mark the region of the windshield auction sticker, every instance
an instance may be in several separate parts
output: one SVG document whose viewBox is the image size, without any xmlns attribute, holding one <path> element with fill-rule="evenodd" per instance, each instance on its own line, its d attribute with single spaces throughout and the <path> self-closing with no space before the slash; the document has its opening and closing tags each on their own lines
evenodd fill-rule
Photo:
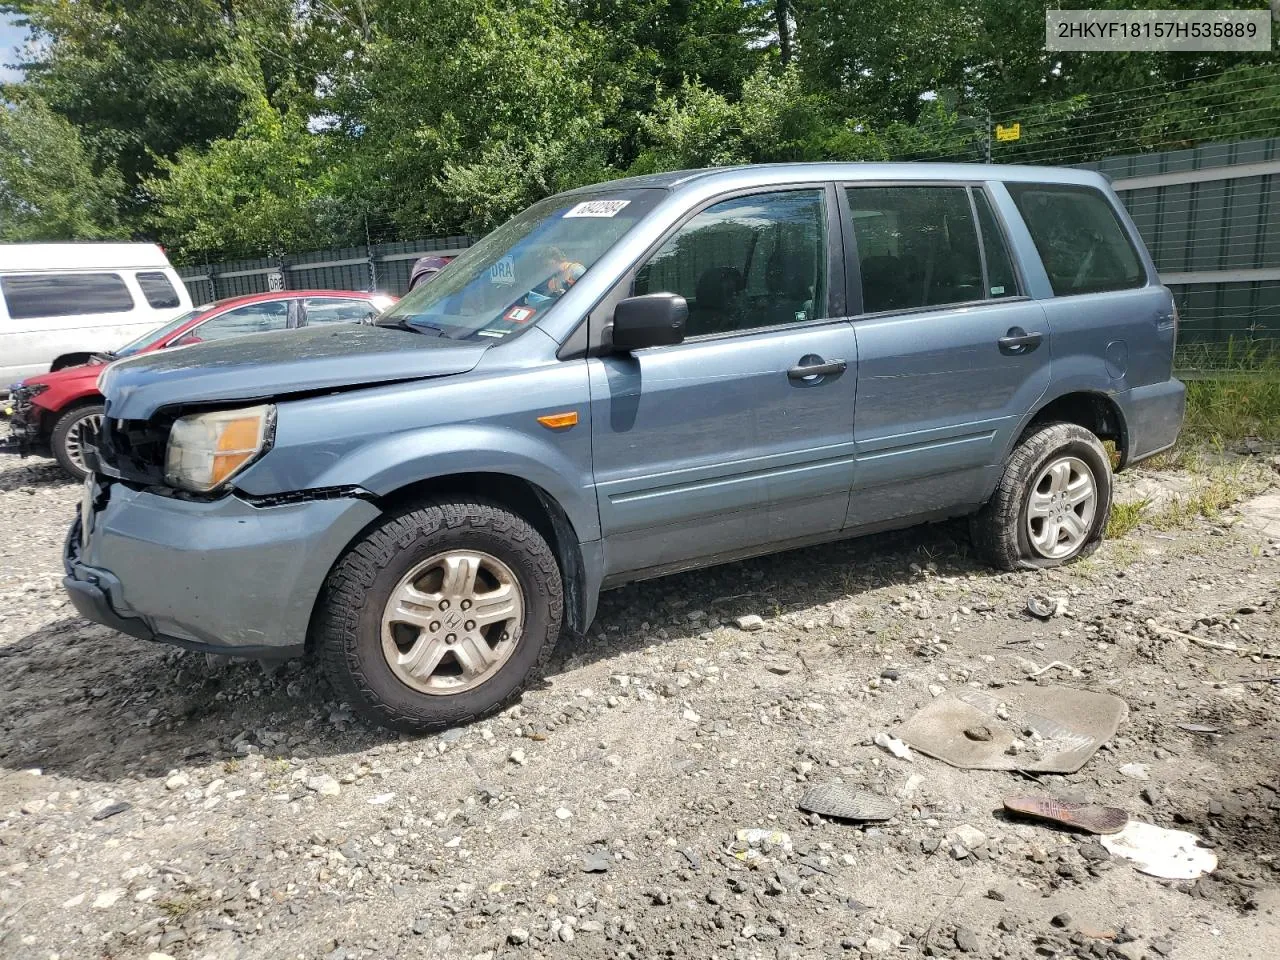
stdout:
<svg viewBox="0 0 1280 960">
<path fill-rule="evenodd" d="M 626 200 L 595 200 L 579 203 L 563 214 L 563 218 L 610 218 L 614 216 L 632 201 Z"/>
<path fill-rule="evenodd" d="M 1271 51 L 1271 10 L 1046 10 L 1046 51 L 1168 51 L 1191 52 L 1224 51 Z"/>
</svg>

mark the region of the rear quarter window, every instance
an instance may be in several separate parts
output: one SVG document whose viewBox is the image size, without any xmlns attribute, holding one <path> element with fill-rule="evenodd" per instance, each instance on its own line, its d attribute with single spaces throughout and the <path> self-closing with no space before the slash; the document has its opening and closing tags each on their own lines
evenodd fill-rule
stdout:
<svg viewBox="0 0 1280 960">
<path fill-rule="evenodd" d="M 1101 191 L 1087 186 L 1028 183 L 1005 183 L 1007 188 L 1029 230 L 1056 297 L 1127 289 L 1144 286 L 1146 278 L 1140 257 L 1111 204 Z"/>
<path fill-rule="evenodd" d="M 134 301 L 122 277 L 114 273 L 68 273 L 64 274 L 17 274 L 0 276 L 0 290 L 6 302 L 10 319 L 17 320 L 94 314 L 127 312 L 133 309 Z"/>
<path fill-rule="evenodd" d="M 154 309 L 169 309 L 181 306 L 181 302 L 178 294 L 166 275 L 162 272 L 138 272 L 135 277 L 149 305 Z"/>
</svg>

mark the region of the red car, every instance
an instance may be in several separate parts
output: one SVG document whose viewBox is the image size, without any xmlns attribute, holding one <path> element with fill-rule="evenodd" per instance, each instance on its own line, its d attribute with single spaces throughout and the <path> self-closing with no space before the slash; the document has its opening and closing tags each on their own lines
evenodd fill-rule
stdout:
<svg viewBox="0 0 1280 960">
<path fill-rule="evenodd" d="M 204 341 L 320 324 L 363 322 L 395 303 L 395 298 L 382 294 L 347 291 L 303 290 L 249 295 L 225 299 L 187 312 L 112 353 L 96 357 L 85 364 L 26 379 L 13 387 L 7 412 L 11 420 L 11 437 L 7 448 L 24 455 L 35 452 L 50 452 L 71 475 L 81 480 L 85 474 L 82 448 L 87 436 L 100 425 L 103 414 L 102 397 L 96 385 L 105 364 L 124 357 Z"/>
</svg>

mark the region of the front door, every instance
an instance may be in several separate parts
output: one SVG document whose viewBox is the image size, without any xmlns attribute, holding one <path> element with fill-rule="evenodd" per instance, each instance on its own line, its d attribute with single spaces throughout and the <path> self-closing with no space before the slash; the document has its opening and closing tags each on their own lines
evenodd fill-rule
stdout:
<svg viewBox="0 0 1280 960">
<path fill-rule="evenodd" d="M 713 203 L 682 225 L 635 274 L 634 293 L 673 292 L 687 298 L 690 312 L 685 343 L 590 360 L 593 462 L 609 577 L 694 565 L 839 530 L 845 516 L 852 474 L 856 344 L 850 324 L 832 316 L 831 264 L 827 189 L 809 188 L 746 195 Z"/>
<path fill-rule="evenodd" d="M 846 194 L 861 279 L 862 313 L 854 322 L 860 360 L 855 434 L 857 461 L 847 526 L 857 528 L 908 517 L 957 511 L 974 507 L 991 491 L 1015 428 L 1048 387 L 1050 375 L 1050 333 L 1041 304 L 1025 297 L 1003 233 L 982 187 L 958 185 L 849 186 Z"/>
</svg>

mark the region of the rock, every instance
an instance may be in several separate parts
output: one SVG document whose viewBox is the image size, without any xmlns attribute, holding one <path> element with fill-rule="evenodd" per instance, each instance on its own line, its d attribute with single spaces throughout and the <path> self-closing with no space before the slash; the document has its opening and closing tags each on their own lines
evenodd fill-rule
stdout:
<svg viewBox="0 0 1280 960">
<path fill-rule="evenodd" d="M 1060 928 L 1065 928 L 1069 926 L 1071 922 L 1071 915 L 1067 911 L 1054 916 L 1050 921 L 1053 926 Z"/>
<path fill-rule="evenodd" d="M 516 927 L 511 929 L 508 935 L 508 942 L 514 945 L 523 945 L 529 940 L 529 931 L 521 927 Z"/>
<path fill-rule="evenodd" d="M 574 930 L 572 926 L 566 924 L 561 926 L 558 932 L 558 936 L 561 941 L 565 943 L 573 942 L 574 936 Z"/>
<path fill-rule="evenodd" d="M 94 813 L 92 817 L 93 821 L 101 821 L 117 815 L 130 809 L 132 805 L 129 802 L 119 801 L 111 803 Z"/>
<path fill-rule="evenodd" d="M 734 618 L 734 624 L 736 628 L 743 631 L 752 632 L 758 631 L 763 629 L 765 625 L 763 618 L 755 614 L 749 614 Z"/>
<path fill-rule="evenodd" d="M 566 821 L 572 818 L 573 814 L 568 808 L 560 807 L 555 810 L 555 817 L 559 820 Z"/>
<path fill-rule="evenodd" d="M 970 740 L 977 742 L 987 742 L 992 740 L 993 735 L 991 730 L 985 726 L 976 726 L 967 728 L 963 732 L 965 737 Z"/>
<path fill-rule="evenodd" d="M 190 784 L 190 779 L 185 773 L 176 773 L 166 779 L 164 785 L 167 790 L 173 791 L 185 788 Z"/>
<path fill-rule="evenodd" d="M 323 796 L 336 796 L 340 794 L 341 789 L 337 780 L 333 777 L 327 774 L 314 777 L 308 778 L 306 782 L 306 788 Z"/>
<path fill-rule="evenodd" d="M 746 828 L 737 830 L 735 837 L 738 842 L 752 848 L 762 848 L 778 847 L 785 851 L 789 852 L 793 849 L 792 838 L 785 832 L 760 828 Z"/>
<path fill-rule="evenodd" d="M 948 838 L 954 839 L 971 851 L 982 847 L 987 841 L 986 834 L 969 824 L 963 824 L 954 828 L 947 834 Z"/>
<path fill-rule="evenodd" d="M 1174 948 L 1172 942 L 1167 939 L 1157 939 L 1151 941 L 1150 946 L 1151 951 L 1162 956 L 1168 956 L 1172 954 Z"/>
<path fill-rule="evenodd" d="M 1112 859 L 1109 851 L 1099 843 L 1095 841 L 1085 841 L 1077 845 L 1077 851 L 1084 860 L 1096 862 Z"/>
<path fill-rule="evenodd" d="M 95 899 L 93 905 L 93 909 L 108 909 L 114 905 L 126 892 L 124 888 L 114 888 L 101 892 Z"/>
<path fill-rule="evenodd" d="M 898 681 L 900 677 L 899 669 L 887 668 L 880 671 L 880 677 L 887 680 Z"/>
<path fill-rule="evenodd" d="M 511 751 L 508 758 L 511 763 L 522 766 L 526 764 L 526 755 L 524 750 L 517 747 Z"/>
<path fill-rule="evenodd" d="M 411 928 L 414 935 L 421 936 L 427 934 L 430 930 L 431 926 L 429 917 L 421 916 L 414 920 Z"/>
<path fill-rule="evenodd" d="M 962 951 L 966 953 L 976 953 L 980 951 L 981 947 L 978 937 L 973 931 L 966 927 L 957 927 L 954 938 L 957 947 Z"/>
<path fill-rule="evenodd" d="M 1123 765 L 1119 769 L 1119 773 L 1129 778 L 1144 781 L 1149 779 L 1149 774 L 1148 769 L 1145 764 L 1135 762 Z"/>
<path fill-rule="evenodd" d="M 892 948 L 891 944 L 887 941 L 877 937 L 869 937 L 863 945 L 863 949 L 868 953 L 875 955 L 881 955 L 889 953 Z"/>
<path fill-rule="evenodd" d="M 583 856 L 582 872 L 587 873 L 603 873 L 608 871 L 612 864 L 612 859 L 606 851 L 593 851 Z"/>
</svg>

